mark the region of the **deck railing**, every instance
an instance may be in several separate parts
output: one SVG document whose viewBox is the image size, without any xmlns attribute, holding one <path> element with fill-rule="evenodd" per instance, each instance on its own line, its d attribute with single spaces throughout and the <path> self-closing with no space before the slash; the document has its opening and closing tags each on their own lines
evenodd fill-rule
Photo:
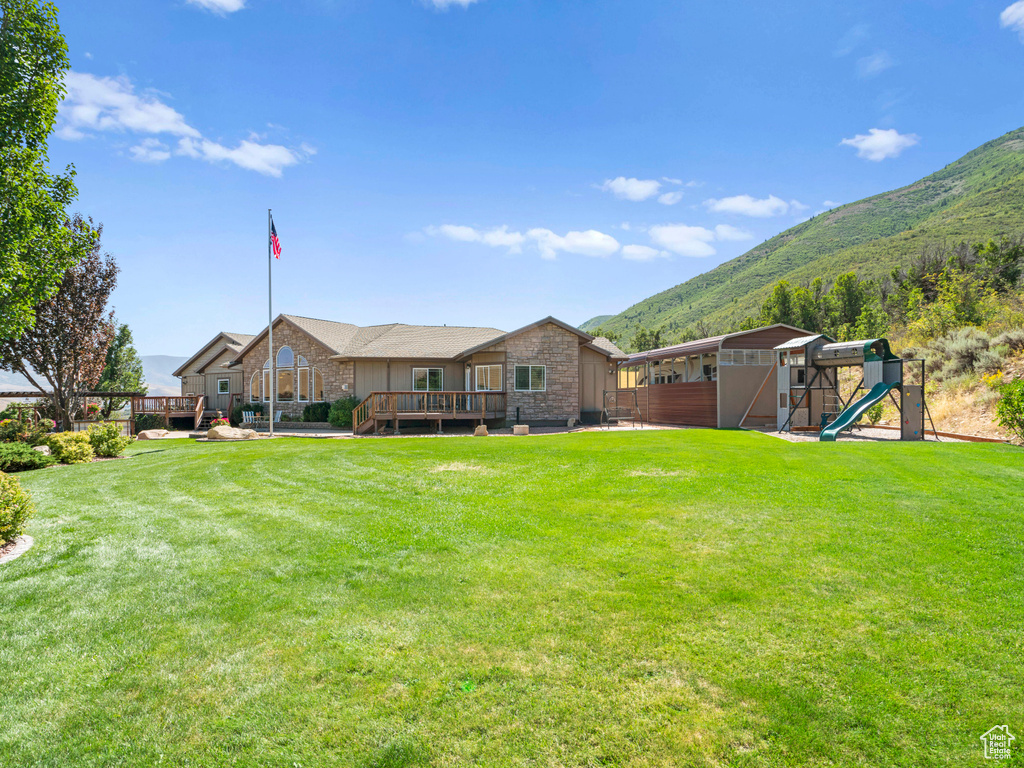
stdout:
<svg viewBox="0 0 1024 768">
<path fill-rule="evenodd" d="M 166 418 L 187 416 L 192 415 L 194 419 L 194 428 L 197 428 L 202 418 L 205 399 L 204 396 L 187 395 L 174 397 L 136 397 L 131 399 L 134 414 L 155 414 L 162 415 Z"/>
<path fill-rule="evenodd" d="M 424 420 L 443 419 L 483 419 L 504 417 L 506 412 L 506 392 L 442 392 L 400 391 L 396 392 L 373 392 L 353 410 L 353 426 L 358 427 L 370 419 L 414 419 L 421 415 Z"/>
</svg>

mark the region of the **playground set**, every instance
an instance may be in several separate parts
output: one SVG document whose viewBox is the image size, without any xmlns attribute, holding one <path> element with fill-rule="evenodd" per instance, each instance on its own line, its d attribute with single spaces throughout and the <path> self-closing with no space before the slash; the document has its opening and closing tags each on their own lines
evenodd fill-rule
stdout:
<svg viewBox="0 0 1024 768">
<path fill-rule="evenodd" d="M 900 440 L 924 440 L 926 416 L 930 421 L 924 394 L 925 371 L 923 359 L 904 360 L 891 352 L 887 339 L 881 338 L 843 342 L 782 323 L 698 340 L 634 354 L 617 363 L 616 390 L 605 390 L 601 424 L 628 422 L 723 428 L 773 428 L 779 431 L 819 431 L 821 441 L 835 441 L 839 434 L 852 428 L 871 408 L 889 398 L 900 414 Z M 859 375 L 857 386 L 848 390 Z"/>
<path fill-rule="evenodd" d="M 925 368 L 922 359 L 905 360 L 893 354 L 885 338 L 835 342 L 823 334 L 794 338 L 775 347 L 779 355 L 777 376 L 779 401 L 777 419 L 779 432 L 793 429 L 795 418 L 801 409 L 806 409 L 806 427 L 819 426 L 821 441 L 835 441 L 840 433 L 853 427 L 872 406 L 890 398 L 900 413 L 900 440 L 910 441 L 925 440 L 925 416 L 931 421 L 924 395 Z M 859 382 L 845 400 L 840 388 L 840 368 L 862 368 Z M 906 374 L 911 365 L 920 369 L 919 383 L 908 383 Z"/>
</svg>

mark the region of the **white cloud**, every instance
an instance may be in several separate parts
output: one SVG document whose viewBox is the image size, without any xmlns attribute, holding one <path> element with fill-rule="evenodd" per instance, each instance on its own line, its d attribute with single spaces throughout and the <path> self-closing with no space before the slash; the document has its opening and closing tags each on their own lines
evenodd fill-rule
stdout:
<svg viewBox="0 0 1024 768">
<path fill-rule="evenodd" d="M 662 177 L 662 181 L 663 181 L 669 184 L 678 185 L 682 185 L 683 183 L 682 179 L 678 179 L 667 177 Z"/>
<path fill-rule="evenodd" d="M 789 201 L 790 212 L 797 213 L 808 210 L 810 206 L 804 204 L 797 200 L 793 199 Z"/>
<path fill-rule="evenodd" d="M 763 218 L 787 214 L 791 204 L 773 195 L 761 200 L 745 194 L 719 199 L 709 199 L 703 202 L 711 211 L 722 213 L 731 213 L 754 217 Z"/>
<path fill-rule="evenodd" d="M 633 201 L 644 201 L 658 194 L 662 184 L 655 180 L 642 180 L 634 178 L 626 178 L 621 176 L 614 179 L 609 179 L 597 187 L 599 190 L 610 192 L 618 198 Z"/>
<path fill-rule="evenodd" d="M 218 14 L 223 15 L 241 10 L 245 7 L 245 0 L 188 0 L 189 3 L 206 9 Z"/>
<path fill-rule="evenodd" d="M 1000 26 L 1004 28 L 1010 28 L 1016 30 L 1020 36 L 1022 41 L 1024 41 L 1024 0 L 1018 0 L 1004 9 L 1000 15 Z"/>
<path fill-rule="evenodd" d="M 686 182 L 685 186 L 687 187 L 694 188 L 698 187 L 703 186 L 703 182 L 693 180 Z"/>
<path fill-rule="evenodd" d="M 669 192 L 663 194 L 658 197 L 658 202 L 664 205 L 674 205 L 681 201 L 683 197 L 683 192 Z"/>
<path fill-rule="evenodd" d="M 632 227 L 630 223 L 628 222 L 623 222 L 620 226 L 620 228 L 626 231 L 630 231 Z"/>
<path fill-rule="evenodd" d="M 842 139 L 840 144 L 855 147 L 858 157 L 877 162 L 884 159 L 898 157 L 903 150 L 919 143 L 920 137 L 915 134 L 900 134 L 896 129 L 886 129 L 870 128 L 868 134 L 859 134 L 852 138 Z"/>
<path fill-rule="evenodd" d="M 182 115 L 153 96 L 136 94 L 130 81 L 124 77 L 112 78 L 71 71 L 65 77 L 66 95 L 60 110 L 61 127 L 64 138 L 82 138 L 86 131 L 126 131 L 151 134 L 168 133 L 178 136 L 199 137 L 199 132 L 187 124 Z"/>
<path fill-rule="evenodd" d="M 277 177 L 281 176 L 282 170 L 315 153 L 316 149 L 304 143 L 297 151 L 281 145 L 262 143 L 255 134 L 232 148 L 203 137 L 199 131 L 187 123 L 183 115 L 163 102 L 154 92 L 138 93 L 127 77 L 112 78 L 71 71 L 65 77 L 66 97 L 60 106 L 58 136 L 72 141 L 106 132 L 167 135 L 179 138 L 174 154 L 212 162 L 230 162 L 242 168 Z M 147 139 L 129 149 L 134 159 L 146 162 L 162 162 L 171 156 L 170 149 L 157 139 Z"/>
<path fill-rule="evenodd" d="M 510 232 L 507 225 L 486 230 L 479 230 L 472 227 L 459 225 L 443 225 L 439 227 L 427 227 L 426 233 L 433 236 L 441 236 L 461 242 L 479 242 L 492 247 L 507 247 L 510 253 L 521 253 L 521 246 L 526 238 L 519 232 Z"/>
<path fill-rule="evenodd" d="M 627 245 L 622 247 L 622 258 L 634 261 L 650 261 L 656 258 L 667 258 L 669 254 L 664 251 L 647 246 L 641 245 Z"/>
<path fill-rule="evenodd" d="M 715 233 L 703 227 L 678 224 L 653 226 L 649 230 L 651 240 L 660 247 L 682 256 L 695 257 L 703 257 L 715 255 L 716 251 L 710 244 L 715 238 Z"/>
<path fill-rule="evenodd" d="M 827 208 L 834 208 L 843 204 L 835 201 L 826 200 L 821 204 Z"/>
<path fill-rule="evenodd" d="M 466 8 L 470 5 L 479 1 L 477 0 L 429 0 L 430 4 L 436 8 L 442 10 L 446 10 L 450 7 L 455 6 Z"/>
<path fill-rule="evenodd" d="M 564 236 L 560 236 L 548 229 L 536 228 L 528 231 L 527 236 L 536 242 L 542 257 L 546 259 L 555 259 L 559 251 L 563 252 L 594 257 L 607 257 L 618 251 L 620 246 L 616 239 L 608 235 L 595 230 L 579 231 L 570 231 Z"/>
<path fill-rule="evenodd" d="M 729 225 L 721 224 L 715 227 L 715 235 L 717 240 L 722 241 L 743 241 L 752 239 L 753 235 L 749 232 Z"/>
<path fill-rule="evenodd" d="M 130 148 L 133 159 L 141 162 L 158 163 L 165 161 L 171 157 L 171 153 L 169 147 L 158 139 L 152 138 L 147 138 L 137 145 Z"/>
<path fill-rule="evenodd" d="M 875 53 L 858 59 L 856 67 L 858 76 L 862 78 L 869 78 L 877 75 L 896 64 L 891 56 L 885 51 L 879 51 Z"/>
</svg>

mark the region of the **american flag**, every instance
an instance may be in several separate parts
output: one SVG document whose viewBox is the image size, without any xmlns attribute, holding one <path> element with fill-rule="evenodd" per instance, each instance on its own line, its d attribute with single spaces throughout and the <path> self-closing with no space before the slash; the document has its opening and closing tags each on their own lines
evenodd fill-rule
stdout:
<svg viewBox="0 0 1024 768">
<path fill-rule="evenodd" d="M 271 218 L 271 229 L 270 238 L 273 255 L 279 259 L 282 251 L 280 243 L 273 220 Z"/>
</svg>

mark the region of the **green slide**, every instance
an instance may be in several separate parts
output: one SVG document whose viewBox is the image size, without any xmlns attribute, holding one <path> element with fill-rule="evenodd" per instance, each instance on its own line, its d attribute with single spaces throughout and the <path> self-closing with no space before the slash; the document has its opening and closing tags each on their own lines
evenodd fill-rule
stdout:
<svg viewBox="0 0 1024 768">
<path fill-rule="evenodd" d="M 853 403 L 840 414 L 834 422 L 822 430 L 819 437 L 820 441 L 835 441 L 839 432 L 849 427 L 859 419 L 870 407 L 884 399 L 890 390 L 900 387 L 902 385 L 898 382 L 893 384 L 878 383 L 864 396 Z"/>
</svg>

